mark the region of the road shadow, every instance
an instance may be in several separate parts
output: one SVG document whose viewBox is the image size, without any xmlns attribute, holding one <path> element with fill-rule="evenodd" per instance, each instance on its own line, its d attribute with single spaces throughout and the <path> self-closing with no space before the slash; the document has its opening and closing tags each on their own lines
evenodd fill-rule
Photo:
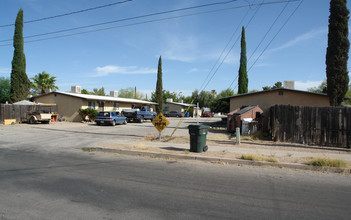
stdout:
<svg viewBox="0 0 351 220">
<path fill-rule="evenodd" d="M 176 151 L 181 152 L 185 150 L 184 148 L 169 147 L 161 147 L 161 149 L 163 149 L 171 151 Z"/>
<path fill-rule="evenodd" d="M 47 128 L 33 127 L 33 129 L 46 130 L 46 131 L 49 130 L 64 133 L 81 134 L 86 134 L 100 136 L 116 136 L 116 133 L 103 133 L 93 132 L 81 131 L 65 130 L 61 129 Z M 117 134 L 120 136 L 131 137 L 136 137 L 141 138 L 145 137 L 143 135 L 127 134 Z"/>
</svg>

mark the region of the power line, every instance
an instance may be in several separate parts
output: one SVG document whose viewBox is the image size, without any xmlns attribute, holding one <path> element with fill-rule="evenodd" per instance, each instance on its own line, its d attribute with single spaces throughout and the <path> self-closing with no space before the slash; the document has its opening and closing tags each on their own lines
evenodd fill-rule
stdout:
<svg viewBox="0 0 351 220">
<path fill-rule="evenodd" d="M 133 0 L 124 0 L 126 1 L 122 1 L 108 4 L 94 7 L 80 10 L 66 13 L 58 15 L 41 18 L 27 21 L 22 22 L 25 23 L 32 23 L 40 21 L 52 19 L 60 17 L 68 16 L 71 15 L 85 12 L 93 10 L 99 9 L 116 5 L 121 4 L 132 1 Z M 16 24 L 8 24 L 4 25 L 0 25 L 0 28 L 5 27 L 13 26 Z"/>
<path fill-rule="evenodd" d="M 187 14 L 183 15 L 164 18 L 151 20 L 128 24 L 124 25 L 108 27 L 106 28 L 98 29 L 70 34 L 62 35 L 54 37 L 45 38 L 29 41 L 24 42 L 26 43 L 35 42 L 45 40 L 55 39 L 88 33 L 101 31 L 130 26 L 161 21 L 185 17 L 210 13 L 218 12 L 222 11 L 231 10 L 258 5 L 260 6 L 287 2 L 301 1 L 299 0 L 279 0 L 263 3 L 247 5 L 232 7 L 213 10 L 202 12 Z M 58 31 L 48 33 L 33 35 L 34 36 L 24 37 L 25 38 L 29 38 L 41 36 L 69 31 L 101 25 L 129 20 L 161 14 L 170 13 L 175 11 L 186 10 L 196 7 L 204 7 L 205 5 L 200 6 L 195 6 L 187 8 L 179 9 L 163 12 L 129 18 L 97 24 L 80 27 L 74 28 Z M 12 39 L 7 40 L 1 40 L 0 42 L 12 41 Z M 13 44 L 3 44 L 2 46 L 8 46 Z M 219 3 L 206 4 L 208 5 L 219 4 Z M 229 2 L 238 1 L 236 0 L 232 0 Z"/>
<path fill-rule="evenodd" d="M 295 13 L 299 7 L 300 7 L 304 0 L 301 0 L 299 4 L 295 9 L 290 15 L 288 18 L 278 31 L 268 44 L 261 53 L 250 67 L 248 71 L 249 72 L 256 63 L 258 60 L 267 49 L 273 41 L 285 26 L 291 18 Z"/>
<path fill-rule="evenodd" d="M 149 17 L 159 15 L 177 12 L 188 10 L 205 7 L 216 5 L 232 3 L 232 2 L 239 1 L 237 0 L 231 0 L 227 1 L 217 2 L 214 3 L 206 4 L 195 6 L 183 8 L 171 10 L 160 12 L 143 15 L 127 18 L 111 21 L 100 23 L 83 26 L 72 28 L 56 31 L 45 33 L 28 36 L 24 37 L 24 39 L 54 34 L 71 31 L 88 28 L 105 25 L 113 23 L 115 23 L 132 20 Z M 0 42 L 3 42 L 12 41 L 12 39 L 9 39 L 5 40 L 0 40 Z"/>
<path fill-rule="evenodd" d="M 244 21 L 250 10 L 250 8 L 249 8 L 244 16 L 233 33 L 225 47 L 222 51 L 220 55 L 210 71 L 209 72 L 205 79 L 200 88 L 200 91 L 204 90 L 202 89 L 205 83 L 208 79 L 210 75 L 214 69 L 220 61 L 223 55 L 230 43 L 233 39 L 240 27 L 243 21 Z"/>
<path fill-rule="evenodd" d="M 267 35 L 270 31 L 274 25 L 280 17 L 286 8 L 287 6 L 290 2 L 287 2 L 286 4 L 279 14 L 276 18 L 275 20 L 270 27 L 264 36 L 261 40 L 257 47 L 256 47 L 254 51 L 249 58 L 248 61 L 249 62 L 251 58 L 256 51 L 262 43 L 264 39 L 265 39 Z M 231 83 L 229 87 L 227 88 L 231 88 L 234 83 L 237 79 L 239 75 L 240 74 L 238 74 Z M 237 86 L 237 84 L 234 88 L 234 91 Z"/>
<path fill-rule="evenodd" d="M 283 13 L 289 4 L 291 2 L 287 2 L 284 7 L 274 21 L 268 30 L 265 34 L 264 37 L 263 37 L 258 45 L 252 53 L 247 62 L 249 62 L 252 57 L 260 46 L 267 36 L 268 34 L 276 23 Z"/>
<path fill-rule="evenodd" d="M 29 43 L 47 40 L 62 38 L 72 36 L 84 34 L 89 33 L 103 31 L 118 28 L 133 26 L 143 24 L 156 22 L 173 19 L 179 18 L 186 17 L 203 14 L 221 11 L 226 10 L 230 10 L 227 8 L 225 9 L 215 10 L 211 11 L 195 13 L 177 16 L 170 17 L 145 21 L 134 23 L 123 25 L 115 26 L 104 28 L 98 29 L 82 32 L 75 33 L 71 34 L 62 35 L 46 38 L 38 39 L 36 40 L 26 41 L 23 43 Z M 0 45 L 1 46 L 9 46 L 13 44 L 2 44 L 4 45 Z M 232 9 L 234 8 L 229 8 Z"/>
<path fill-rule="evenodd" d="M 299 7 L 300 7 L 304 0 L 300 0 L 300 3 L 298 5 L 283 24 L 278 31 L 267 45 L 261 53 L 256 59 L 252 65 L 250 67 L 247 72 L 248 74 L 252 68 L 256 63 L 262 55 L 267 49 L 273 41 L 285 26 L 291 18 L 295 13 Z M 237 76 L 232 82 L 229 87 L 230 88 L 238 77 L 238 74 Z M 237 85 L 234 87 L 234 91 L 236 89 Z"/>
<path fill-rule="evenodd" d="M 203 90 L 204 90 L 216 74 L 221 66 L 224 62 L 227 57 L 236 44 L 240 38 L 240 36 L 238 36 L 238 37 L 234 43 L 225 56 L 220 64 L 216 69 L 207 83 L 204 87 Z M 263 1 L 265 0 L 262 0 L 262 2 L 256 5 L 260 5 L 259 6 L 258 8 L 250 19 L 246 26 L 246 28 L 247 28 L 260 9 L 263 4 Z"/>
</svg>

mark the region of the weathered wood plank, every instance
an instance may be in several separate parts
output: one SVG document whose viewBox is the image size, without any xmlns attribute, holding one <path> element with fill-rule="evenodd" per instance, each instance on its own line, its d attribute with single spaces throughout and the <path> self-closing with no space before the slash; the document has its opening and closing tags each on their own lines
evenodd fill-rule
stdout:
<svg viewBox="0 0 351 220">
<path fill-rule="evenodd" d="M 276 141 L 287 142 L 300 143 L 312 145 L 316 145 L 340 147 L 346 147 L 350 148 L 351 142 L 351 108 L 333 107 L 317 107 L 281 105 L 277 105 L 271 108 L 270 117 L 272 138 Z"/>
</svg>

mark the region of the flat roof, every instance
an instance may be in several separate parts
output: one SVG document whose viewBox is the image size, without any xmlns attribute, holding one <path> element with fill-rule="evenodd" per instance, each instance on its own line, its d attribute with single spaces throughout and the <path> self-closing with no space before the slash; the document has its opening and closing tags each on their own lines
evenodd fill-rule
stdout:
<svg viewBox="0 0 351 220">
<path fill-rule="evenodd" d="M 141 100 L 136 99 L 124 98 L 119 97 L 103 96 L 86 94 L 74 93 L 68 92 L 54 91 L 52 92 L 31 97 L 34 98 L 44 96 L 51 94 L 60 94 L 75 97 L 84 99 L 88 100 L 107 101 L 121 102 L 128 103 L 145 104 L 154 105 L 158 105 L 158 103 Z"/>
<path fill-rule="evenodd" d="M 175 102 L 167 102 L 167 101 L 163 103 L 168 104 L 172 104 L 186 107 L 192 106 L 190 107 L 196 107 L 196 105 L 194 104 L 181 103 Z"/>
<path fill-rule="evenodd" d="M 276 91 L 289 91 L 293 92 L 309 94 L 314 95 L 323 96 L 327 97 L 328 96 L 327 94 L 319 93 L 315 93 L 306 91 L 290 89 L 282 88 L 278 88 L 274 89 L 266 90 L 250 93 L 240 94 L 232 96 L 226 97 L 221 98 L 221 100 L 229 100 L 229 99 L 238 97 L 254 95 L 264 93 L 268 93 Z"/>
</svg>

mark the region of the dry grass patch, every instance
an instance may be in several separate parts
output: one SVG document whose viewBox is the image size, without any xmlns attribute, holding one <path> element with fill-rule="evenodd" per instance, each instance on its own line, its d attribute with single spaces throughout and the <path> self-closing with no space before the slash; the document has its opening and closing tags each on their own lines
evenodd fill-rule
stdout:
<svg viewBox="0 0 351 220">
<path fill-rule="evenodd" d="M 339 159 L 321 158 L 309 158 L 311 159 L 304 164 L 315 166 L 326 167 L 330 167 L 345 168 L 349 167 L 349 165 L 345 160 Z"/>
<path fill-rule="evenodd" d="M 86 148 L 82 148 L 81 147 L 82 151 L 87 152 L 91 152 L 96 151 L 96 150 L 92 148 L 88 148 L 84 147 Z"/>
<path fill-rule="evenodd" d="M 260 154 L 243 154 L 240 159 L 246 160 L 259 161 L 264 161 L 268 162 L 277 163 L 280 161 L 273 155 L 268 156 Z"/>
<path fill-rule="evenodd" d="M 175 142 L 179 143 L 188 142 L 189 140 L 189 138 L 181 137 L 170 137 L 169 135 L 161 136 L 161 141 L 157 135 L 151 135 L 153 134 L 145 136 L 142 140 L 144 141 L 148 141 L 152 142 L 156 141 L 169 142 Z"/>
<path fill-rule="evenodd" d="M 142 144 L 137 144 L 139 145 L 134 145 L 130 146 L 134 149 L 141 150 L 146 150 L 153 149 Z"/>
<path fill-rule="evenodd" d="M 240 137 L 242 139 L 240 140 L 249 141 L 265 140 L 267 139 L 267 134 L 264 133 L 260 131 L 255 131 L 257 132 L 254 132 L 248 135 L 244 135 Z"/>
</svg>

